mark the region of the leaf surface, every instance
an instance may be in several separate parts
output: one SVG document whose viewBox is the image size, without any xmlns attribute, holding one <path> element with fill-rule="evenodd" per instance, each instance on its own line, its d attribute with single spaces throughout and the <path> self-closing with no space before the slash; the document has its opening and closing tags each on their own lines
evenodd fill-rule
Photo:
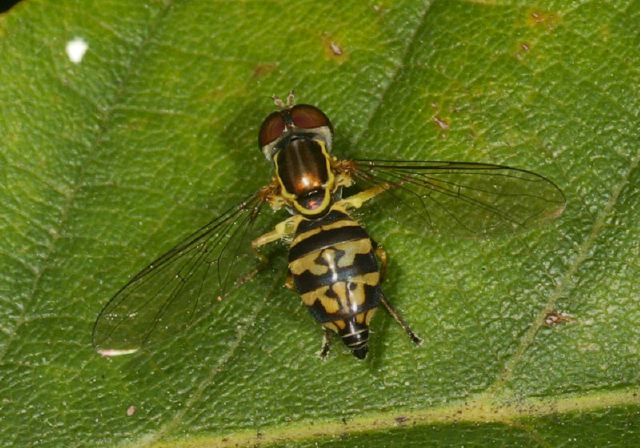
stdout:
<svg viewBox="0 0 640 448">
<path fill-rule="evenodd" d="M 524 446 L 639 445 L 640 227 L 639 112 L 640 5 L 633 1 L 398 1 L 360 2 L 56 1 L 28 0 L 0 16 L 0 401 L 0 438 L 4 446 L 254 446 L 432 446 Z M 268 181 L 272 175 L 255 143 L 259 123 L 273 108 L 268 96 L 285 94 L 294 87 L 301 102 L 316 104 L 330 116 L 336 130 L 335 153 L 342 157 L 449 160 L 506 164 L 538 172 L 560 185 L 569 201 L 564 215 L 550 225 L 492 240 L 465 240 L 404 226 L 390 209 L 375 209 L 364 224 L 392 257 L 384 292 L 426 342 L 416 349 L 387 314 L 377 314 L 369 359 L 360 363 L 336 343 L 327 363 L 317 359 L 322 333 L 295 296 L 283 288 L 286 247 L 271 248 L 272 268 L 236 291 L 193 331 L 129 357 L 102 359 L 91 348 L 91 327 L 100 309 L 127 279 L 176 242 Z M 78 38 L 89 46 L 79 64 L 71 61 L 65 47 Z M 554 325 L 553 315 L 569 317 Z"/>
</svg>

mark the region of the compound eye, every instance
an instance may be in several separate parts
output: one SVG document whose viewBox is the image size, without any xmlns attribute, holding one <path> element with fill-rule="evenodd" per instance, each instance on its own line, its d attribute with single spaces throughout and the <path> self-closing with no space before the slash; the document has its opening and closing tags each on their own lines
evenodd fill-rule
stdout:
<svg viewBox="0 0 640 448">
<path fill-rule="evenodd" d="M 262 148 L 279 138 L 283 133 L 285 129 L 285 123 L 280 111 L 276 111 L 269 114 L 262 124 L 259 133 L 259 146 Z"/>
<path fill-rule="evenodd" d="M 305 129 L 311 129 L 326 126 L 332 128 L 331 124 L 327 116 L 319 109 L 310 105 L 301 104 L 293 107 L 289 112 L 293 122 L 297 127 Z"/>
</svg>

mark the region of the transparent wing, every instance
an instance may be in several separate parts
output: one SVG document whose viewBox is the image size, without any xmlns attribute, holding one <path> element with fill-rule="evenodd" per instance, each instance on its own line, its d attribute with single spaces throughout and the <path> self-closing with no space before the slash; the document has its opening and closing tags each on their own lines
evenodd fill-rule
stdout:
<svg viewBox="0 0 640 448">
<path fill-rule="evenodd" d="M 93 334 L 93 343 L 96 350 L 107 357 L 132 353 L 147 343 L 165 338 L 183 330 L 200 317 L 206 316 L 214 304 L 238 281 L 254 272 L 258 265 L 257 258 L 251 249 L 251 240 L 266 228 L 259 222 L 261 210 L 265 202 L 264 196 L 258 192 L 193 233 L 172 249 L 152 262 L 119 290 L 101 311 L 94 325 Z M 273 215 L 267 213 L 268 217 L 273 221 Z"/>
<path fill-rule="evenodd" d="M 486 236 L 515 231 L 535 225 L 545 220 L 558 217 L 564 210 L 566 202 L 562 191 L 551 181 L 540 175 L 526 170 L 491 164 L 459 162 L 364 160 L 354 160 L 355 168 L 352 174 L 357 183 L 367 187 L 383 183 L 390 186 L 380 197 L 392 201 L 392 207 L 402 207 L 403 214 L 397 214 L 399 220 L 416 221 L 422 226 L 428 226 L 431 230 L 467 236 Z"/>
</svg>

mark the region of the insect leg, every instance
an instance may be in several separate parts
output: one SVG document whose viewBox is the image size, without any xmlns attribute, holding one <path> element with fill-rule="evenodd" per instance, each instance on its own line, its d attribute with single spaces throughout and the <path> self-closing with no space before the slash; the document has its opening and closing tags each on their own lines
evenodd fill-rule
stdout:
<svg viewBox="0 0 640 448">
<path fill-rule="evenodd" d="M 324 328 L 323 342 L 322 343 L 321 349 L 319 353 L 319 358 L 320 356 L 321 360 L 326 360 L 327 357 L 329 353 L 331 344 L 331 330 L 327 328 Z"/>
<path fill-rule="evenodd" d="M 389 313 L 404 330 L 412 341 L 417 345 L 419 345 L 422 343 L 422 339 L 414 333 L 406 322 L 397 310 L 387 301 L 386 297 L 381 296 L 381 301 L 384 306 Z"/>
<path fill-rule="evenodd" d="M 294 290 L 295 287 L 294 282 L 293 276 L 291 272 L 289 270 L 287 273 L 287 277 L 286 277 L 284 286 L 291 290 Z"/>
<path fill-rule="evenodd" d="M 386 183 L 382 183 L 375 186 L 344 199 L 337 202 L 336 205 L 341 206 L 345 208 L 352 209 L 357 209 L 361 207 L 364 203 L 375 197 L 379 194 L 389 189 L 391 185 Z"/>
<path fill-rule="evenodd" d="M 277 224 L 273 230 L 262 235 L 252 241 L 251 245 L 258 259 L 264 264 L 268 261 L 264 255 L 259 252 L 259 248 L 264 245 L 286 238 L 290 237 L 294 234 L 297 227 L 302 218 L 300 215 L 294 215 Z"/>
<path fill-rule="evenodd" d="M 386 271 L 388 263 L 388 255 L 385 249 L 379 246 L 378 246 L 376 242 L 372 240 L 375 249 L 375 253 L 376 257 L 380 263 L 380 282 L 384 281 L 386 275 Z"/>
</svg>

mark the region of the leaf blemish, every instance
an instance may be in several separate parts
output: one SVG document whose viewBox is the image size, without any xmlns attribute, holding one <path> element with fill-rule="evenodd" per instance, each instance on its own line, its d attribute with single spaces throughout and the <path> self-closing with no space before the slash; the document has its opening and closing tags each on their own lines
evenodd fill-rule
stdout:
<svg viewBox="0 0 640 448">
<path fill-rule="evenodd" d="M 87 51 L 89 46 L 85 40 L 79 37 L 76 37 L 71 40 L 67 42 L 65 50 L 70 61 L 76 64 L 80 64 Z"/>
<path fill-rule="evenodd" d="M 444 119 L 441 118 L 436 115 L 436 116 L 433 117 L 433 120 L 440 129 L 444 130 L 448 130 L 450 127 L 450 126 L 449 122 Z"/>
<path fill-rule="evenodd" d="M 396 419 L 395 420 L 398 425 L 403 425 L 410 419 L 406 416 L 398 416 L 394 418 Z"/>
<path fill-rule="evenodd" d="M 340 56 L 344 53 L 343 52 L 340 46 L 335 41 L 331 41 L 330 44 L 331 51 L 332 51 L 334 55 L 339 56 Z"/>
<path fill-rule="evenodd" d="M 551 310 L 553 311 L 548 312 L 545 317 L 544 322 L 546 326 L 550 327 L 564 323 L 572 320 L 572 316 L 565 312 L 556 310 Z"/>
<path fill-rule="evenodd" d="M 326 56 L 330 59 L 338 61 L 341 63 L 346 60 L 346 53 L 343 45 L 342 45 L 336 40 L 332 38 L 326 32 L 322 37 L 324 47 Z"/>
<path fill-rule="evenodd" d="M 515 57 L 520 60 L 524 59 L 527 54 L 531 51 L 531 44 L 528 42 L 519 42 L 515 51 Z"/>
<path fill-rule="evenodd" d="M 529 15 L 527 21 L 529 26 L 533 27 L 536 26 L 544 26 L 547 28 L 553 28 L 557 25 L 561 18 L 556 14 L 550 12 L 540 11 L 532 11 Z"/>
<path fill-rule="evenodd" d="M 260 63 L 255 66 L 253 73 L 253 77 L 261 77 L 271 73 L 276 70 L 277 66 L 275 63 Z"/>
</svg>

